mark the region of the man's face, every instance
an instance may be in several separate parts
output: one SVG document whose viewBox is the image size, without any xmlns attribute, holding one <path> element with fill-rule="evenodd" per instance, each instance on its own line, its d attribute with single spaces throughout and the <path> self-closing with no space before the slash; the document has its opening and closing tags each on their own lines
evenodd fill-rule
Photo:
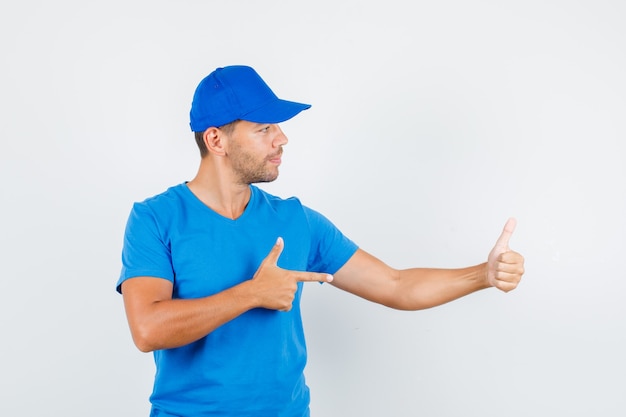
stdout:
<svg viewBox="0 0 626 417">
<path fill-rule="evenodd" d="M 230 161 L 232 169 L 239 183 L 246 184 L 274 181 L 278 176 L 278 168 L 281 162 L 282 146 L 288 142 L 287 138 L 277 124 L 260 124 L 244 121 L 238 121 L 228 141 L 227 155 Z"/>
</svg>

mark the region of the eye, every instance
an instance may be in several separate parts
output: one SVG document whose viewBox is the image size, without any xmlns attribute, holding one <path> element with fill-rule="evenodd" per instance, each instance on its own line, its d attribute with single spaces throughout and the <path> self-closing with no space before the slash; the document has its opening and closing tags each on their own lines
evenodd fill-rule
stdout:
<svg viewBox="0 0 626 417">
<path fill-rule="evenodd" d="M 269 130 L 271 126 L 270 125 L 266 125 L 268 126 L 265 126 L 259 130 L 262 133 L 267 133 Z"/>
</svg>

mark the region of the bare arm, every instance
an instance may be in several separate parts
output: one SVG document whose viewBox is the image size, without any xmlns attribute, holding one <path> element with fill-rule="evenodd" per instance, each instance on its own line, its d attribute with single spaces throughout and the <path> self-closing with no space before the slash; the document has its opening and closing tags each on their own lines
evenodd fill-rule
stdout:
<svg viewBox="0 0 626 417">
<path fill-rule="evenodd" d="M 512 218 L 507 223 L 501 235 L 485 263 L 460 269 L 446 269 L 416 268 L 401 270 L 394 269 L 361 249 L 334 275 L 333 285 L 344 290 L 369 300 L 394 308 L 404 310 L 418 310 L 440 305 L 485 288 L 496 287 L 504 291 L 509 291 L 516 288 L 524 271 L 524 259 L 520 254 L 509 249 L 508 243 L 515 227 L 515 222 Z"/>
<path fill-rule="evenodd" d="M 127 317 L 134 342 L 140 350 L 145 352 L 182 346 L 202 338 L 220 326 L 253 308 L 258 307 L 283 311 L 290 310 L 299 281 L 317 281 L 328 282 L 333 278 L 326 274 L 285 270 L 278 267 L 277 262 L 284 246 L 283 239 L 279 239 L 252 278 L 224 291 L 211 296 L 195 299 L 172 299 L 173 284 L 168 280 L 150 277 L 138 277 L 129 279 L 122 284 L 122 290 Z"/>
</svg>

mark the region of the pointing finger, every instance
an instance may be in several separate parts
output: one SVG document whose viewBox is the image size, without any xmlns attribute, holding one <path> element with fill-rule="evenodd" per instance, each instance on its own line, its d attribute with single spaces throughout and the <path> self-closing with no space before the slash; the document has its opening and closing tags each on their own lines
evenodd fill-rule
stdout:
<svg viewBox="0 0 626 417">
<path fill-rule="evenodd" d="M 515 229 L 517 223 L 515 218 L 509 218 L 505 225 L 501 234 L 496 243 L 496 247 L 505 248 L 508 250 L 509 246 L 509 242 L 512 235 Z"/>
<path fill-rule="evenodd" d="M 296 281 L 307 282 L 332 282 L 333 276 L 329 274 L 324 273 L 306 272 L 298 272 L 296 276 Z"/>
</svg>

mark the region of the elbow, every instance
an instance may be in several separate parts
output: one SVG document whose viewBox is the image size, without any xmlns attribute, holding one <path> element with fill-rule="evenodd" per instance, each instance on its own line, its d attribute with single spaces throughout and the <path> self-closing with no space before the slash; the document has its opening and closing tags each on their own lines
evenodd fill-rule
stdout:
<svg viewBox="0 0 626 417">
<path fill-rule="evenodd" d="M 384 298 L 381 304 L 392 309 L 404 311 L 417 311 L 430 309 L 438 305 L 438 303 L 430 297 L 425 294 L 397 286 L 397 287 L 391 296 Z"/>
<path fill-rule="evenodd" d="M 136 346 L 138 350 L 144 353 L 148 353 L 158 349 L 153 348 L 150 344 L 144 342 L 136 339 L 134 339 L 135 346 Z"/>
<path fill-rule="evenodd" d="M 407 311 L 416 311 L 430 309 L 436 305 L 420 300 L 410 300 L 394 299 L 387 302 L 381 303 L 385 306 L 396 310 Z"/>
<path fill-rule="evenodd" d="M 437 289 L 431 283 L 427 282 L 423 273 L 418 275 L 414 273 L 408 274 L 404 271 L 396 271 L 391 282 L 392 286 L 387 297 L 385 297 L 383 304 L 388 307 L 398 310 L 409 311 L 414 311 L 427 310 L 436 307 L 450 301 L 444 296 L 444 292 L 441 288 Z"/>
<path fill-rule="evenodd" d="M 407 281 L 403 276 L 402 271 L 395 270 L 391 280 L 389 281 L 391 285 L 385 295 L 380 298 L 379 303 L 389 308 L 402 311 L 415 311 L 428 309 L 434 306 L 427 297 L 419 291 L 416 291 L 412 286 L 407 285 Z"/>
<path fill-rule="evenodd" d="M 408 311 L 416 311 L 427 310 L 438 306 L 444 303 L 444 301 L 428 294 L 425 294 L 421 291 L 412 291 L 404 289 L 396 292 L 396 296 L 390 299 L 388 304 L 385 304 L 389 307 L 397 310 Z"/>
<path fill-rule="evenodd" d="M 137 326 L 131 330 L 132 338 L 134 343 L 138 350 L 144 353 L 148 353 L 159 349 L 154 333 L 155 332 L 148 327 L 150 326 Z"/>
<path fill-rule="evenodd" d="M 398 310 L 409 311 L 418 311 L 431 309 L 442 305 L 447 303 L 449 301 L 442 298 L 434 297 L 430 297 L 426 295 L 417 295 L 412 297 L 401 297 L 393 301 L 393 305 L 390 305 L 390 307 Z"/>
</svg>

